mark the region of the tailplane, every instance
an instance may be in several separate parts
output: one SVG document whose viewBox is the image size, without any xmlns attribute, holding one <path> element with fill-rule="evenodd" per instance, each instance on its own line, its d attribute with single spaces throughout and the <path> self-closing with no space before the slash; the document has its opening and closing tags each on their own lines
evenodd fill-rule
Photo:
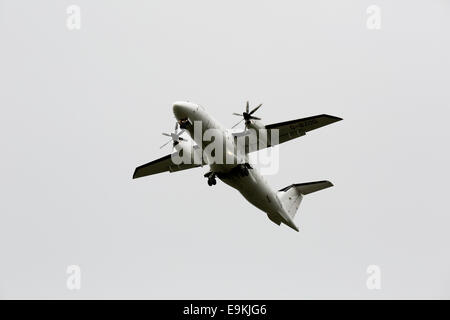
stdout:
<svg viewBox="0 0 450 320">
<path fill-rule="evenodd" d="M 293 219 L 296 214 L 300 204 L 303 198 L 303 196 L 326 188 L 332 187 L 334 185 L 328 181 L 315 181 L 317 182 L 312 182 L 297 184 L 293 184 L 286 187 L 280 190 L 277 194 L 284 208 L 289 215 Z"/>
</svg>

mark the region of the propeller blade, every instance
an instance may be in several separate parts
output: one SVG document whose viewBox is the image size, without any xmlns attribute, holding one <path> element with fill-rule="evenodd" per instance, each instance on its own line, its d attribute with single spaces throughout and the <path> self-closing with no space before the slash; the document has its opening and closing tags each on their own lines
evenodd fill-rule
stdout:
<svg viewBox="0 0 450 320">
<path fill-rule="evenodd" d="M 245 120 L 243 119 L 241 119 L 238 123 L 233 126 L 232 129 L 236 127 L 238 125 L 243 121 Z"/>
<path fill-rule="evenodd" d="M 171 142 L 175 143 L 174 144 L 174 145 L 180 141 L 185 141 L 187 140 L 181 137 L 180 137 L 185 131 L 185 129 L 183 129 L 177 133 L 177 132 L 179 129 L 179 124 L 177 121 L 175 125 L 175 130 L 174 132 L 170 134 L 166 133 L 162 133 L 163 136 L 167 136 L 171 138 L 171 140 L 170 140 L 160 147 L 160 149 L 161 149 Z"/>
<path fill-rule="evenodd" d="M 251 115 L 257 111 L 262 105 L 261 103 L 260 105 L 259 105 L 249 113 Z"/>
<path fill-rule="evenodd" d="M 260 104 L 250 112 L 249 109 L 250 109 L 249 102 L 248 100 L 246 103 L 246 111 L 241 114 L 237 113 L 233 113 L 233 115 L 240 116 L 244 117 L 243 118 L 242 120 L 232 127 L 232 129 L 236 127 L 238 125 L 244 120 L 247 122 L 245 122 L 246 126 L 244 127 L 247 127 L 247 125 L 250 121 L 251 120 L 261 120 L 261 118 L 252 116 L 262 105 L 262 103 Z"/>
<path fill-rule="evenodd" d="M 165 144 L 160 147 L 160 149 L 161 149 L 167 145 L 171 142 L 173 141 L 171 140 L 169 140 L 169 141 L 165 143 Z"/>
</svg>

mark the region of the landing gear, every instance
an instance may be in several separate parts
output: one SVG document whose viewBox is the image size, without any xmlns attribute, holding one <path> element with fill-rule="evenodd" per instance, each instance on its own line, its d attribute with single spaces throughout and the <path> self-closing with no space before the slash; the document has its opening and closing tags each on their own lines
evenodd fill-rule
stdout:
<svg viewBox="0 0 450 320">
<path fill-rule="evenodd" d="M 249 175 L 249 169 L 254 169 L 249 165 L 251 164 L 246 163 L 244 164 L 242 164 L 238 166 L 240 175 L 244 177 L 250 176 Z"/>
<path fill-rule="evenodd" d="M 209 186 L 216 185 L 217 182 L 215 178 L 208 178 L 208 184 Z"/>
<path fill-rule="evenodd" d="M 209 186 L 211 186 L 216 185 L 217 181 L 216 180 L 216 174 L 212 172 L 208 172 L 208 173 L 204 175 L 204 176 L 209 179 L 208 180 L 207 182 Z"/>
</svg>

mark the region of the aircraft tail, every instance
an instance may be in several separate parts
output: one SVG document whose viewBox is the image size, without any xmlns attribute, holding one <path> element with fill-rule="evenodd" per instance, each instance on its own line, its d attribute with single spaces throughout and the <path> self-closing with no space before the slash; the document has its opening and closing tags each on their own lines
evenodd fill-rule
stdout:
<svg viewBox="0 0 450 320">
<path fill-rule="evenodd" d="M 312 182 L 297 184 L 293 184 L 286 187 L 280 190 L 277 195 L 286 211 L 293 220 L 296 214 L 304 195 L 305 195 L 327 188 L 334 186 L 331 182 L 327 181 L 315 181 L 317 182 Z"/>
</svg>

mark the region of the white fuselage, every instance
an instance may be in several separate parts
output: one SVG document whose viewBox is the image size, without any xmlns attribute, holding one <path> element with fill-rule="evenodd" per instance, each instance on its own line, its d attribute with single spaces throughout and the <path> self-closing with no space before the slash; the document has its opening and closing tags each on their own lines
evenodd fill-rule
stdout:
<svg viewBox="0 0 450 320">
<path fill-rule="evenodd" d="M 173 111 L 175 116 L 178 121 L 189 120 L 190 125 L 186 126 L 186 130 L 198 146 L 203 150 L 212 142 L 203 140 L 204 135 L 207 130 L 212 129 L 222 135 L 223 147 L 223 160 L 214 162 L 210 157 L 204 160 L 211 167 L 211 172 L 215 173 L 220 180 L 239 191 L 250 203 L 266 213 L 271 220 L 278 224 L 282 222 L 299 231 L 286 211 L 277 195 L 277 191 L 272 189 L 257 168 L 251 168 L 248 172 L 248 176 L 243 176 L 236 168 L 240 165 L 236 162 L 230 163 L 230 157 L 236 159 L 236 143 L 231 131 L 226 129 L 200 106 L 196 104 L 187 102 L 176 102 L 173 106 Z M 201 122 L 201 134 L 194 132 L 194 122 Z M 248 164 L 248 156 L 244 154 L 244 161 Z"/>
</svg>

